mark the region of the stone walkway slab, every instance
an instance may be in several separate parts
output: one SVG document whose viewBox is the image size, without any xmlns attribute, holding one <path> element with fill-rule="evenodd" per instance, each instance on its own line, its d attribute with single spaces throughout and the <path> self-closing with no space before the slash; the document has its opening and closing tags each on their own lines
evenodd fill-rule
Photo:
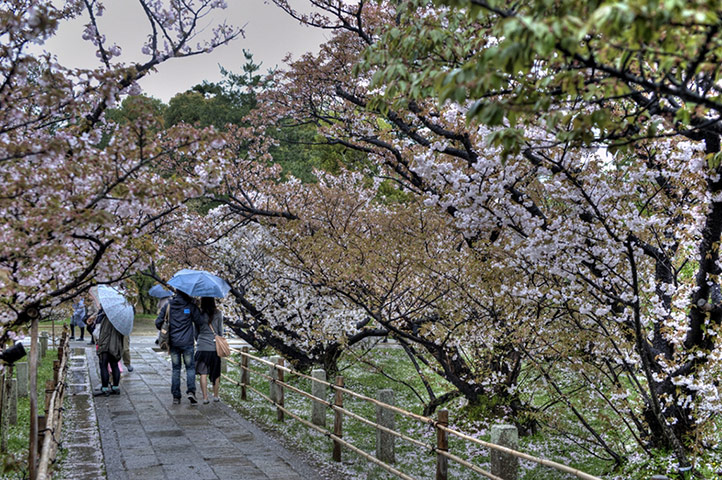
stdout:
<svg viewBox="0 0 722 480">
<path fill-rule="evenodd" d="M 66 379 L 66 388 L 63 417 L 63 427 L 61 437 L 61 444 L 66 453 L 60 465 L 60 473 L 59 478 L 70 480 L 95 479 L 105 479 L 103 457 L 91 389 L 87 359 L 85 348 L 78 342 L 73 342 L 74 347 L 71 351 L 69 367 Z"/>
</svg>

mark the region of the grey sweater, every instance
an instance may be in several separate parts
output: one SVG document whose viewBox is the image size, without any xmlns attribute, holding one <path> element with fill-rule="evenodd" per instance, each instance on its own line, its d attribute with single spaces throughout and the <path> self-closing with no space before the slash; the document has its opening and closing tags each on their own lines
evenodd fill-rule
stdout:
<svg viewBox="0 0 722 480">
<path fill-rule="evenodd" d="M 204 312 L 202 315 L 202 321 L 198 332 L 196 348 L 197 351 L 216 351 L 214 336 L 214 334 L 209 325 L 207 316 Z M 212 322 L 213 329 L 217 335 L 223 335 L 223 314 L 218 310 L 216 310 Z"/>
</svg>

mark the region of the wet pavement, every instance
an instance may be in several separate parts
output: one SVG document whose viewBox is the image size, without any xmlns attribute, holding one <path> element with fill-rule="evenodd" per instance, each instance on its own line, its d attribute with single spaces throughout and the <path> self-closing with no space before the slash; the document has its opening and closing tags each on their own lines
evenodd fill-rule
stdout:
<svg viewBox="0 0 722 480">
<path fill-rule="evenodd" d="M 170 362 L 167 355 L 154 351 L 154 337 L 132 337 L 131 344 L 132 372 L 123 372 L 120 385 L 121 395 L 93 397 L 89 394 L 100 386 L 97 357 L 92 347 L 74 341 L 71 346 L 83 348 L 84 355 L 73 354 L 69 378 L 63 444 L 68 453 L 61 462 L 62 478 L 123 480 L 139 478 L 151 480 L 159 479 L 206 479 L 237 478 L 247 480 L 319 480 L 319 475 L 302 461 L 222 402 L 192 406 L 184 396 L 181 405 L 173 405 L 170 390 Z M 186 392 L 183 373 L 182 391 Z M 197 394 L 200 399 L 200 388 L 197 383 Z"/>
<path fill-rule="evenodd" d="M 61 435 L 61 444 L 67 452 L 60 465 L 60 473 L 59 478 L 70 480 L 91 479 L 105 479 L 103 456 L 90 383 L 87 359 L 85 349 L 79 342 L 73 342 L 73 346 L 78 346 L 71 350 L 70 362 L 66 382 L 66 390 L 63 415 L 63 427 Z"/>
</svg>

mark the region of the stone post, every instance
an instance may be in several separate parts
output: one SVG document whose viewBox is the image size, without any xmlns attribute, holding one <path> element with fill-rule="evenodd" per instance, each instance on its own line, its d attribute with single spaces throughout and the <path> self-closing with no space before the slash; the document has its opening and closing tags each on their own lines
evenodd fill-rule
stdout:
<svg viewBox="0 0 722 480">
<path fill-rule="evenodd" d="M 311 420 L 314 425 L 326 427 L 326 405 L 320 402 L 314 401 L 312 403 L 312 411 Z M 327 386 L 321 382 L 312 381 L 311 392 L 314 397 L 321 399 L 325 401 L 327 396 Z M 312 369 L 312 378 L 325 382 L 326 380 L 326 372 L 322 369 Z"/>
<path fill-rule="evenodd" d="M 17 385 L 17 390 L 18 396 L 23 397 L 28 397 L 28 362 L 20 362 L 15 364 L 16 369 Z"/>
<path fill-rule="evenodd" d="M 274 402 L 278 402 L 277 387 L 276 382 L 274 381 L 278 379 L 277 370 L 275 366 L 282 357 L 275 355 L 270 357 L 270 361 L 273 365 L 270 366 L 269 374 L 271 378 L 269 388 L 269 398 Z"/>
<path fill-rule="evenodd" d="M 10 382 L 8 383 L 9 387 L 8 391 L 6 393 L 7 403 L 7 407 L 8 423 L 11 425 L 17 425 L 17 382 L 15 378 L 12 378 Z"/>
<path fill-rule="evenodd" d="M 41 359 L 45 357 L 48 347 L 48 336 L 47 332 L 42 332 L 42 333 L 39 338 L 40 342 L 39 358 Z"/>
<path fill-rule="evenodd" d="M 492 449 L 491 452 L 491 473 L 500 477 L 506 480 L 518 480 L 519 461 L 518 457 Z M 515 450 L 518 449 L 518 432 L 516 427 L 512 425 L 493 425 L 491 431 L 491 435 L 490 442 L 502 446 Z"/>
<path fill-rule="evenodd" d="M 387 463 L 395 463 L 395 436 L 388 432 L 376 429 L 376 457 L 380 460 Z M 395 414 L 393 410 L 377 405 L 376 412 L 377 423 L 382 426 L 395 431 Z M 377 398 L 380 402 L 390 405 L 394 405 L 394 391 L 391 389 L 383 389 L 378 391 Z"/>
</svg>

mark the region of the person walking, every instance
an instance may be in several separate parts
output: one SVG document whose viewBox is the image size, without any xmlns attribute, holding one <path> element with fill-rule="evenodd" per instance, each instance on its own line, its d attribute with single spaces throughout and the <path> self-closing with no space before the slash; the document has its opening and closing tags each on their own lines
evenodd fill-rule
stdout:
<svg viewBox="0 0 722 480">
<path fill-rule="evenodd" d="M 93 325 L 93 330 L 96 334 L 97 342 L 97 352 L 99 360 L 100 375 L 102 385 L 101 390 L 95 394 L 101 395 L 119 394 L 120 370 L 118 365 L 123 352 L 123 336 L 113 325 L 107 317 L 102 307 L 100 307 L 98 312 L 93 319 L 89 319 L 89 323 Z M 110 372 L 112 372 L 112 385 L 109 385 L 110 381 Z"/>
<path fill-rule="evenodd" d="M 123 338 L 123 347 L 122 360 L 128 372 L 132 372 L 135 368 L 131 365 L 130 342 L 130 335 L 125 335 Z M 135 317 L 135 306 L 131 306 L 133 307 L 133 317 Z"/>
<path fill-rule="evenodd" d="M 89 345 L 95 345 L 96 343 L 93 334 L 93 325 L 89 323 L 90 319 L 95 317 L 97 313 L 97 302 L 91 292 L 86 296 L 85 307 L 85 313 L 83 321 L 85 324 L 85 329 L 87 332 L 90 339 L 87 343 Z"/>
<path fill-rule="evenodd" d="M 130 343 L 130 336 L 123 336 L 123 345 L 122 360 L 128 372 L 133 372 L 134 368 L 131 364 L 131 359 L 129 341 Z"/>
<path fill-rule="evenodd" d="M 223 314 L 216 308 L 215 299 L 211 297 L 202 297 L 200 306 L 203 317 L 203 321 L 198 331 L 195 358 L 196 368 L 196 372 L 200 377 L 200 385 L 204 404 L 210 403 L 208 392 L 208 379 L 210 378 L 213 390 L 213 401 L 216 402 L 220 401 L 219 394 L 221 367 L 221 358 L 216 354 L 215 335 L 223 336 Z"/>
<path fill-rule="evenodd" d="M 181 291 L 177 291 L 167 306 L 160 311 L 155 323 L 156 327 L 160 331 L 167 311 L 169 316 L 169 332 L 170 354 L 172 366 L 171 391 L 173 398 L 173 404 L 179 404 L 181 400 L 181 386 L 180 377 L 182 360 L 186 370 L 186 395 L 192 405 L 198 404 L 196 398 L 194 346 L 194 339 L 196 335 L 196 330 L 200 328 L 203 321 L 201 313 L 198 307 L 190 296 Z"/>
<path fill-rule="evenodd" d="M 86 314 L 86 310 L 83 298 L 80 298 L 77 303 L 73 304 L 73 312 L 70 323 L 70 327 L 71 333 L 70 340 L 75 340 L 75 327 L 77 326 L 79 330 L 79 340 L 82 341 L 84 340 L 84 333 L 86 325 L 85 320 Z"/>
</svg>

